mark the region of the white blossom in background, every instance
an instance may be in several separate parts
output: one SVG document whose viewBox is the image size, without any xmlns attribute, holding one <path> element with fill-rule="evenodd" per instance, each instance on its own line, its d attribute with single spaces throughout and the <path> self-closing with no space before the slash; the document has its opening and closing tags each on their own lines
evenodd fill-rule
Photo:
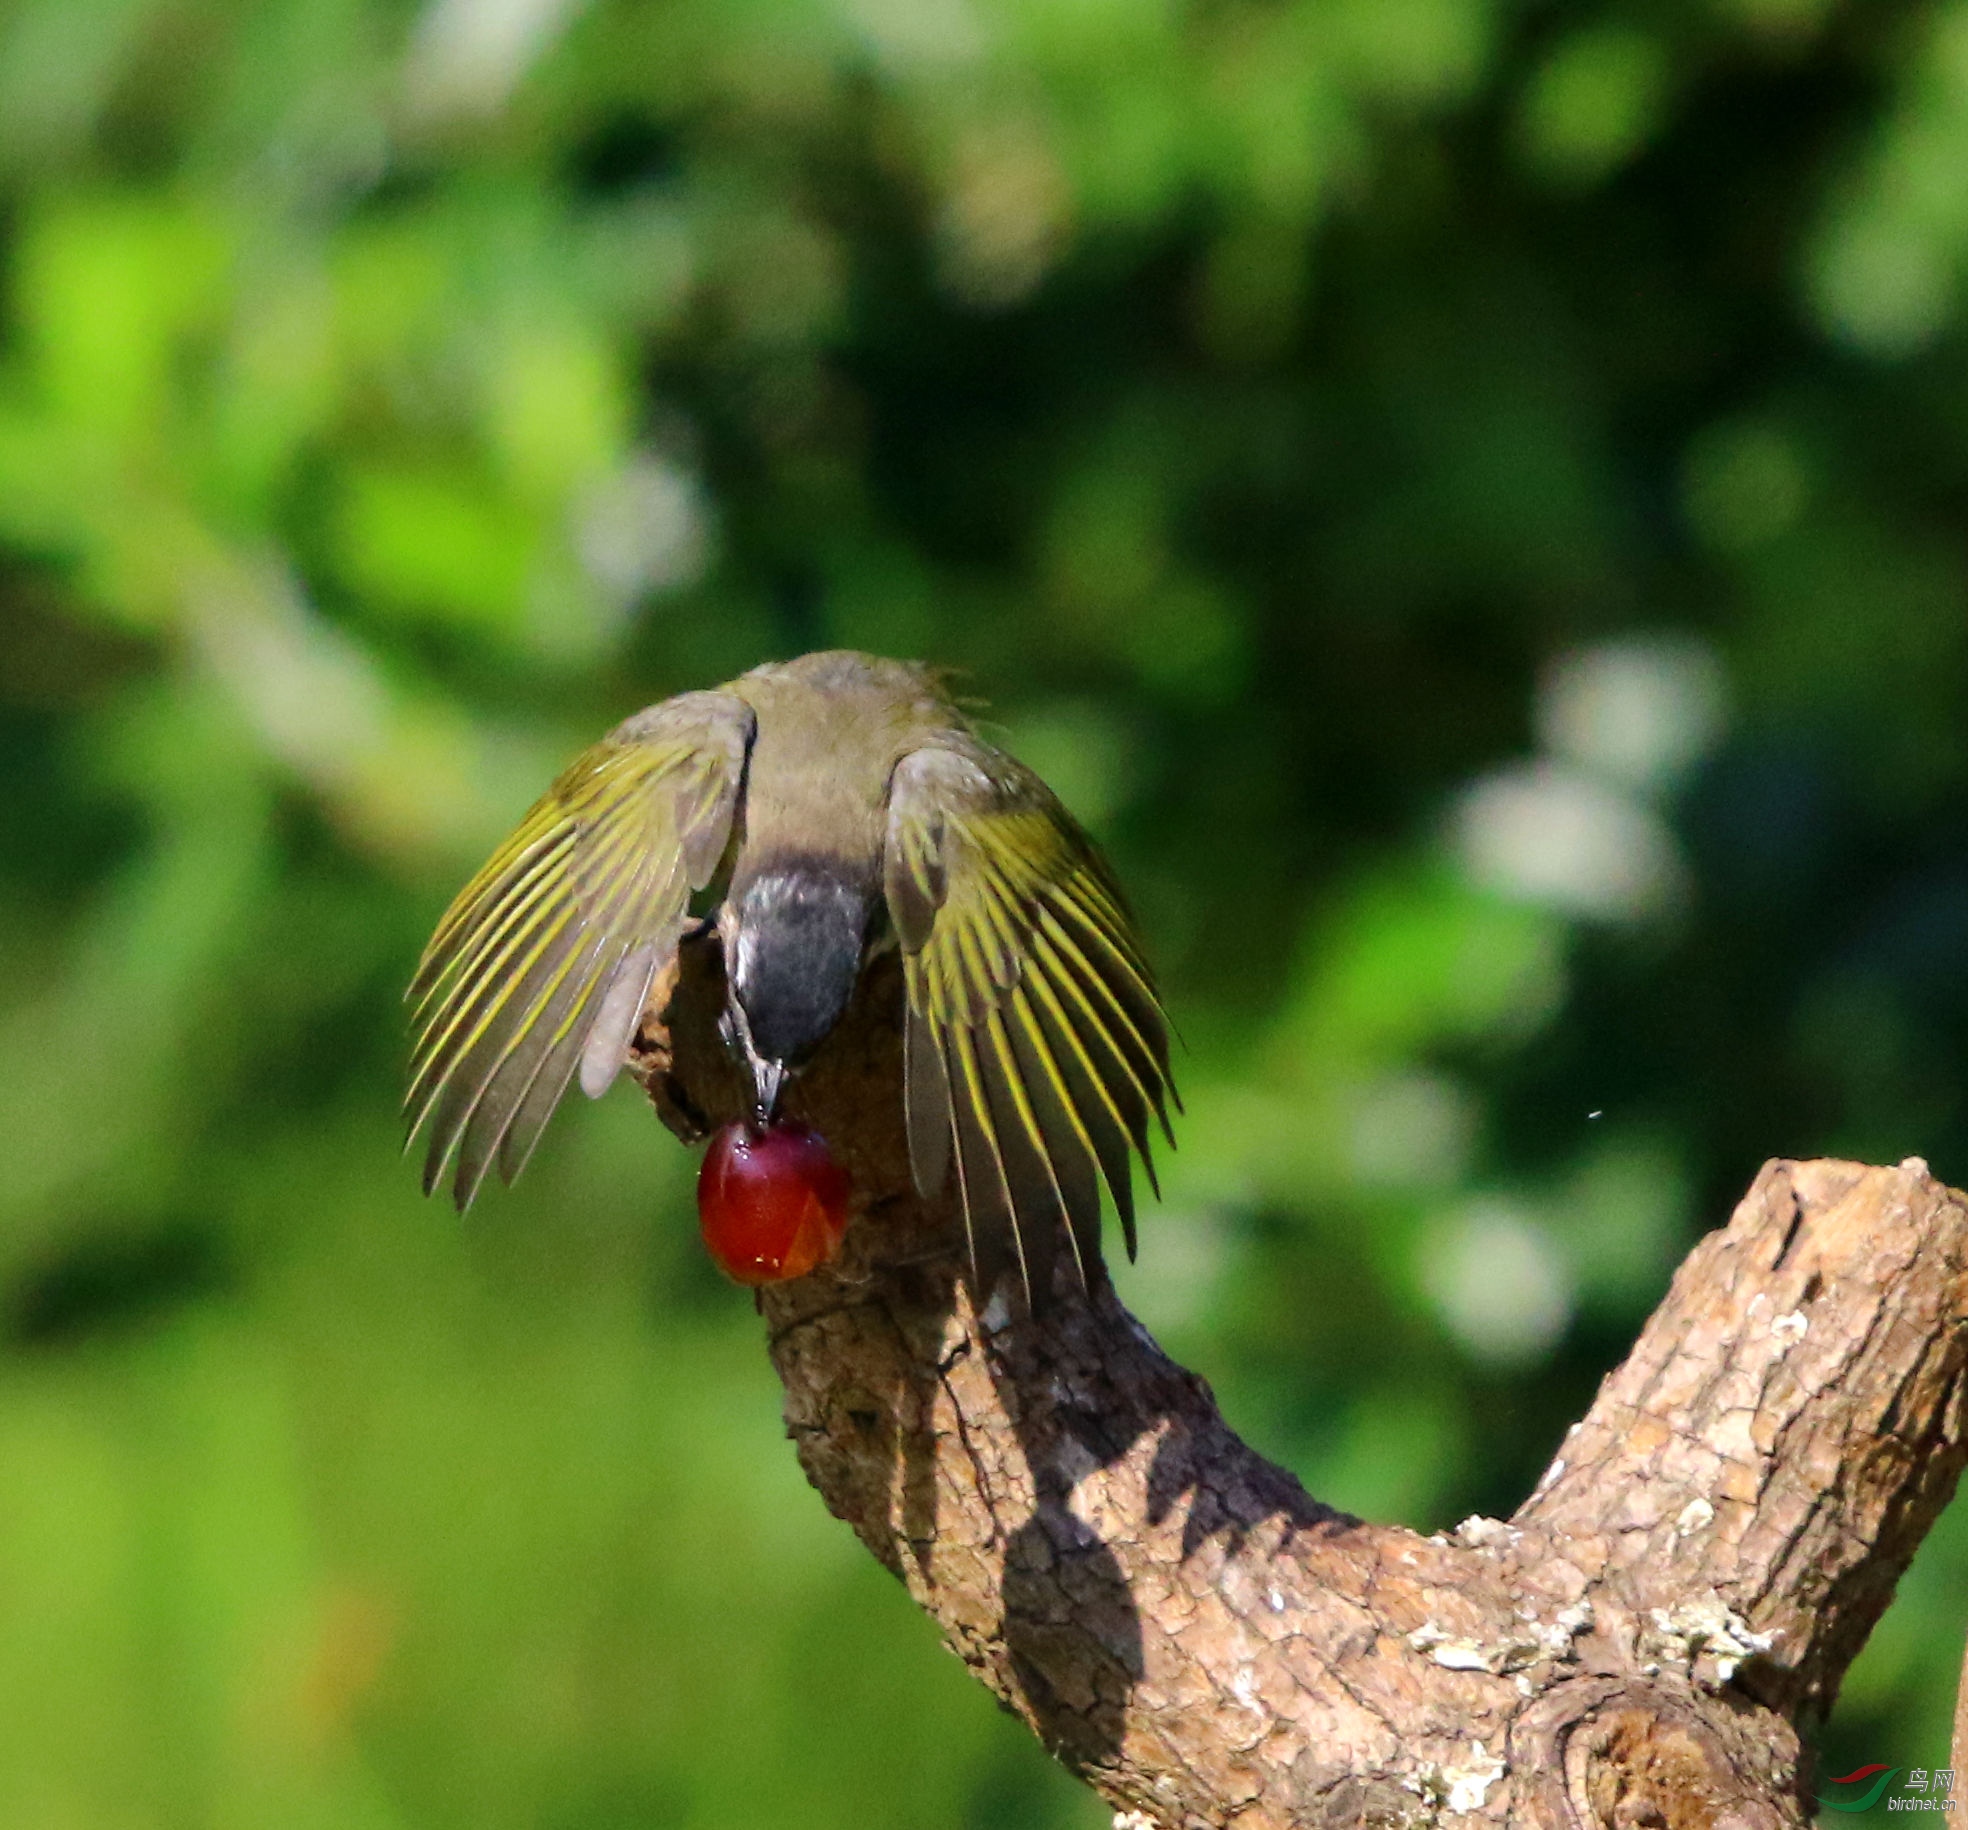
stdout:
<svg viewBox="0 0 1968 1830">
<path fill-rule="evenodd" d="M 1684 875 L 1675 839 L 1660 814 L 1628 791 L 1561 764 L 1540 761 L 1508 768 L 1475 782 L 1464 794 L 1455 811 L 1453 830 L 1455 848 L 1469 878 L 1479 885 L 1574 916 L 1610 920 L 1637 920 L 1665 913 L 1683 889 Z"/>
<path fill-rule="evenodd" d="M 402 86 L 406 105 L 413 116 L 425 119 L 492 113 L 502 106 L 528 70 L 558 39 L 586 0 L 429 0 L 415 26 L 403 69 Z"/>
<path fill-rule="evenodd" d="M 845 14 L 881 65 L 898 76 L 941 76 L 975 62 L 989 47 L 984 23 L 972 0 L 849 0 Z"/>
<path fill-rule="evenodd" d="M 598 586 L 618 602 L 684 589 L 702 577 L 710 562 L 713 547 L 709 504 L 695 474 L 669 458 L 647 450 L 636 455 L 589 491 L 577 510 L 573 541 L 581 564 Z"/>
<path fill-rule="evenodd" d="M 1476 1199 L 1423 1232 L 1418 1259 L 1422 1286 L 1451 1333 L 1473 1357 L 1498 1364 L 1519 1364 L 1538 1359 L 1557 1343 L 1571 1320 L 1575 1301 L 1574 1280 L 1567 1259 L 1551 1233 L 1521 1207 L 1498 1198 Z"/>
<path fill-rule="evenodd" d="M 1452 1187 L 1463 1178 L 1470 1162 L 1478 1124 L 1477 1104 L 1465 1087 L 1445 1073 L 1417 1070 L 1389 1073 L 1358 1088 L 1350 1101 L 1347 1132 L 1348 1154 L 1354 1179 L 1364 1186 L 1387 1189 Z"/>
<path fill-rule="evenodd" d="M 1708 642 L 1686 634 L 1659 634 L 1615 640 L 1562 655 L 1546 672 L 1535 703 L 1536 730 L 1547 754 L 1604 778 L 1642 791 L 1671 785 L 1710 749 L 1722 730 L 1725 715 L 1724 680 L 1721 662 Z"/>
<path fill-rule="evenodd" d="M 1711 647 L 1690 635 L 1650 635 L 1619 639 L 1564 655 L 1546 672 L 1534 711 L 1544 756 L 1508 766 L 1472 783 L 1452 811 L 1452 843 L 1464 870 L 1475 883 L 1576 918 L 1636 922 L 1672 912 L 1686 892 L 1687 873 L 1675 835 L 1654 802 L 1712 748 L 1725 723 L 1722 666 Z"/>
</svg>

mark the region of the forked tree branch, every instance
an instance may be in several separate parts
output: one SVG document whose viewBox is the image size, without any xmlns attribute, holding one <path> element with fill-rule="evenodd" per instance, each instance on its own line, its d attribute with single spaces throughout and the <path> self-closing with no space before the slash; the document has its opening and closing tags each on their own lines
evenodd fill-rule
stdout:
<svg viewBox="0 0 1968 1830">
<path fill-rule="evenodd" d="M 950 1217 L 917 1201 L 905 1167 L 891 975 L 877 984 L 794 1092 L 793 1110 L 829 1135 L 866 1200 L 839 1264 L 762 1297 L 791 1436 L 814 1487 L 907 1587 L 972 1672 L 1132 1824 L 1268 1830 L 1289 1825 L 1794 1826 L 1811 1816 L 1798 1734 L 1817 1723 L 1968 1458 L 1968 1204 L 1914 1160 L 1888 1170 L 1830 1162 L 1768 1164 L 1728 1225 L 1697 1245 L 1637 1343 L 1516 1516 L 1433 1537 L 1338 1515 L 1238 1440 L 1202 1381 L 1169 1361 L 1107 1288 L 1060 1287 L 1038 1321 L 1000 1299 L 974 1312 Z M 638 1067 L 666 1120 L 686 1134 L 739 1113 L 744 1096 L 713 1034 L 721 982 L 713 951 L 691 947 L 666 1017 L 640 1038 Z"/>
</svg>

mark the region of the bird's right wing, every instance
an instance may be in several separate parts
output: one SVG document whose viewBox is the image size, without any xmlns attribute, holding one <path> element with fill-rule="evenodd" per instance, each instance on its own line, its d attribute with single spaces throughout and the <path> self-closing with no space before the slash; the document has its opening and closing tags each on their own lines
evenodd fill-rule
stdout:
<svg viewBox="0 0 1968 1830">
<path fill-rule="evenodd" d="M 423 1187 L 430 1192 L 455 1154 L 454 1199 L 467 1206 L 494 1160 L 508 1183 L 518 1173 L 578 1067 L 584 1090 L 598 1096 L 620 1069 L 655 974 L 674 951 L 692 892 L 712 879 L 729 841 L 755 721 L 748 705 L 730 694 L 696 691 L 640 712 L 575 760 L 450 906 L 426 949 L 410 990 L 415 1036 L 405 1109 L 410 1137 L 431 1124 Z"/>
<path fill-rule="evenodd" d="M 1153 1184 L 1148 1138 L 1151 1117 L 1168 1133 L 1167 1104 L 1172 1097 L 1166 1020 L 1131 920 L 1112 877 L 1090 841 L 1037 776 L 979 741 L 954 737 L 906 756 L 892 775 L 885 861 L 886 903 L 903 951 L 908 1012 L 905 1044 L 907 1120 L 913 1171 L 921 1193 L 935 1195 L 953 1161 L 979 1285 L 987 1291 L 1009 1254 L 1014 1254 L 1030 1301 L 1044 1302 L 1062 1222 L 1085 1280 L 1098 1261 L 1099 1181 L 1106 1179 L 1132 1256 L 1135 1247 L 1129 1147 L 1139 1152 Z"/>
</svg>

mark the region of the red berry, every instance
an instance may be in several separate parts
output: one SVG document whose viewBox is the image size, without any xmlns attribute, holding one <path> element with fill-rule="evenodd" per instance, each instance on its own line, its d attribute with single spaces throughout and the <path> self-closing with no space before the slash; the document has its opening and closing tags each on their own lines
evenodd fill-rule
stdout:
<svg viewBox="0 0 1968 1830">
<path fill-rule="evenodd" d="M 698 1179 L 698 1204 L 702 1234 L 712 1258 L 727 1275 L 741 1284 L 755 1285 L 798 1278 L 836 1256 L 845 1232 L 850 1181 L 818 1133 L 791 1124 L 778 1124 L 762 1132 L 736 1122 L 722 1127 L 711 1140 Z"/>
</svg>

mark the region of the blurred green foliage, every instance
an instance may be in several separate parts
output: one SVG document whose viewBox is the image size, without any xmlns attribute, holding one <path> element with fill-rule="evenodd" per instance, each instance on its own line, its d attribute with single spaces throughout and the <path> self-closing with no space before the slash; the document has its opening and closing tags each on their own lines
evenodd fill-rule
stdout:
<svg viewBox="0 0 1968 1830">
<path fill-rule="evenodd" d="M 1661 1292 L 1675 1259 L 1771 1154 L 1921 1155 L 1968 1175 L 1968 4 L 1805 0 L 661 0 L 4 0 L 0 57 L 0 1822 L 53 1827 L 1093 1825 L 1101 1816 L 985 1699 L 798 1478 L 748 1302 L 708 1271 L 693 1235 L 689 1161 L 624 1091 L 563 1116 L 522 1186 L 458 1222 L 396 1156 L 402 983 L 442 901 L 570 752 L 639 704 L 811 646 L 846 644 L 951 662 L 1112 849 L 1166 971 L 1191 1111 L 1125 1291 L 1253 1438 L 1335 1503 L 1430 1528 L 1514 1506 Z M 1853 1677 L 1827 1755 L 1940 1765 L 1968 1573 L 1968 1529 L 1946 1521 Z"/>
</svg>

